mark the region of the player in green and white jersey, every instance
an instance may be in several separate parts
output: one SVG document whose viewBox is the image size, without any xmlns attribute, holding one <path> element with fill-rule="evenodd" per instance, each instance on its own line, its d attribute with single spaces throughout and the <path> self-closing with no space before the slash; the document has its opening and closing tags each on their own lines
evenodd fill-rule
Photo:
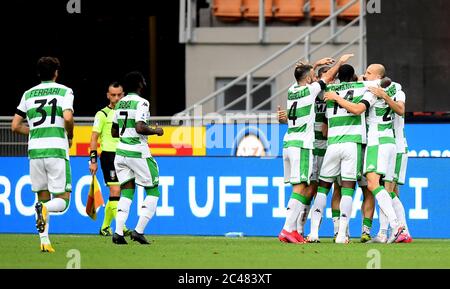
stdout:
<svg viewBox="0 0 450 289">
<path fill-rule="evenodd" d="M 325 155 L 320 174 L 319 186 L 312 210 L 311 221 L 311 231 L 308 237 L 308 242 L 319 242 L 318 230 L 326 204 L 327 195 L 333 182 L 340 176 L 342 186 L 341 191 L 339 226 L 336 243 L 344 243 L 348 242 L 347 233 L 347 229 L 352 207 L 352 197 L 354 193 L 356 182 L 361 176 L 361 145 L 364 141 L 366 132 L 364 111 L 374 103 L 376 99 L 368 90 L 365 84 L 361 82 L 351 82 L 354 78 L 354 69 L 349 65 L 343 65 L 340 69 L 338 75 L 341 83 L 337 84 L 328 85 L 325 94 L 325 99 L 327 102 L 327 110 L 326 114 L 328 121 L 328 146 Z M 351 107 L 346 107 L 340 104 L 343 100 L 349 103 Z"/>
<path fill-rule="evenodd" d="M 386 117 L 386 113 L 388 106 L 383 99 L 376 98 L 371 100 L 371 105 L 350 102 L 335 93 L 327 93 L 324 99 L 336 101 L 339 106 L 344 108 L 350 113 L 360 114 L 368 109 L 367 123 L 368 127 L 367 138 L 367 144 L 365 156 L 364 173 L 366 176 L 368 184 L 368 188 L 375 196 L 381 209 L 388 217 L 390 225 L 393 229 L 393 233 L 388 242 L 401 242 L 404 238 L 404 225 L 398 219 L 393 208 L 391 199 L 384 187 L 380 185 L 380 179 L 382 175 L 390 173 L 389 166 L 386 162 L 395 152 L 395 148 L 392 129 L 392 121 Z M 368 67 L 367 71 L 378 70 L 378 81 L 384 77 L 384 66 L 376 64 Z M 339 233 L 336 242 L 344 242 L 341 233 L 341 228 L 339 228 Z M 377 78 L 370 78 L 365 76 L 367 80 L 374 80 Z M 341 214 L 341 223 L 342 221 L 342 212 Z M 327 153 L 331 149 L 328 148 Z"/>
<path fill-rule="evenodd" d="M 71 175 L 68 152 L 73 136 L 73 102 L 74 98 L 72 89 L 56 82 L 60 68 L 60 63 L 58 59 L 53 57 L 43 57 L 38 60 L 37 66 L 38 76 L 41 81 L 39 85 L 33 87 L 24 93 L 18 106 L 12 122 L 12 131 L 29 136 L 28 147 L 28 154 L 30 161 L 30 175 L 32 186 L 32 190 L 38 194 L 38 201 L 35 205 L 36 215 L 36 226 L 39 233 L 41 243 L 40 248 L 42 252 L 55 252 L 52 246 L 48 235 L 50 218 L 49 213 L 54 212 L 63 212 L 68 208 L 72 189 L 71 182 Z M 24 119 L 28 121 L 28 127 L 22 123 Z"/>
<path fill-rule="evenodd" d="M 325 88 L 327 83 L 333 80 L 340 66 L 348 60 L 353 55 L 349 54 L 341 57 L 337 64 L 326 73 L 319 82 L 313 82 L 315 78 L 313 66 L 305 64 L 298 65 L 295 69 L 294 75 L 297 82 L 289 88 L 287 104 L 288 113 L 281 116 L 279 110 L 279 121 L 288 123 L 288 130 L 284 136 L 283 145 L 283 158 L 284 164 L 285 182 L 290 182 L 293 186 L 293 192 L 289 201 L 286 216 L 286 220 L 282 230 L 279 235 L 279 240 L 283 242 L 298 243 L 304 241 L 302 236 L 297 232 L 297 220 L 301 212 L 306 211 L 306 206 L 310 204 L 311 198 L 306 189 L 310 182 L 310 178 L 312 173 L 312 155 L 314 139 L 314 131 L 315 111 L 314 106 L 317 95 Z"/>
<path fill-rule="evenodd" d="M 141 214 L 137 224 L 131 235 L 132 240 L 137 241 L 141 244 L 149 244 L 148 240 L 144 237 L 144 231 L 149 221 L 155 213 L 160 193 L 158 188 L 159 182 L 159 169 L 157 163 L 151 155 L 148 143 L 148 136 L 155 134 L 159 136 L 163 135 L 163 129 L 158 127 L 154 129 L 148 126 L 150 114 L 149 109 L 149 101 L 141 97 L 146 85 L 145 79 L 140 72 L 130 72 L 125 77 L 124 84 L 124 88 L 127 94 L 116 105 L 111 133 L 113 137 L 120 137 L 116 150 L 116 155 L 114 164 L 120 184 L 121 190 L 121 197 L 119 201 L 117 209 L 115 234 L 113 234 L 112 241 L 117 244 L 127 244 L 123 231 L 125 223 L 128 217 L 130 208 L 134 195 L 136 184 L 144 187 L 147 195 L 143 202 L 141 210 Z"/>
<path fill-rule="evenodd" d="M 384 176 L 385 186 L 391 197 L 394 210 L 401 223 L 405 225 L 405 232 L 402 237 L 402 242 L 408 243 L 412 241 L 407 226 L 404 206 L 400 200 L 398 195 L 397 184 L 404 184 L 404 180 L 406 172 L 407 158 L 407 145 L 404 133 L 404 117 L 406 96 L 402 89 L 400 84 L 392 82 L 390 86 L 384 90 L 376 88 L 371 88 L 372 92 L 385 101 L 388 106 L 388 111 L 385 113 L 395 112 L 383 117 L 386 119 L 391 118 L 395 137 L 395 146 L 396 148 L 394 157 L 389 160 L 390 161 L 391 173 Z M 377 235 L 372 241 L 377 243 L 380 242 L 382 243 L 387 242 L 387 232 L 389 223 L 386 214 L 382 211 L 380 211 L 380 229 Z"/>
<path fill-rule="evenodd" d="M 317 192 L 320 171 L 327 146 L 327 132 L 328 128 L 327 121 L 325 114 L 326 110 L 326 103 L 323 99 L 323 91 L 316 97 L 315 104 L 315 109 L 316 115 L 314 125 L 314 132 L 315 136 L 313 154 L 313 165 L 310 185 L 305 189 L 309 191 L 306 193 L 314 198 Z M 339 218 L 340 187 L 335 181 L 332 200 L 332 206 L 333 224 L 337 235 L 337 228 L 338 230 Z M 303 236 L 304 232 L 304 228 L 310 209 L 310 205 L 305 205 L 305 210 L 301 212 L 297 220 L 297 232 Z M 316 81 L 320 80 L 323 74 L 327 72 L 332 67 L 328 66 L 322 66 L 317 72 L 317 76 Z"/>
<path fill-rule="evenodd" d="M 111 223 L 115 219 L 117 212 L 117 205 L 120 198 L 120 186 L 114 166 L 115 153 L 119 138 L 112 137 L 111 133 L 111 129 L 115 112 L 114 108 L 123 96 L 123 87 L 118 82 L 114 82 L 108 85 L 108 90 L 106 94 L 109 104 L 105 107 L 96 113 L 92 130 L 90 145 L 90 154 L 89 169 L 92 175 L 95 175 L 98 169 L 97 156 L 97 147 L 100 142 L 102 150 L 100 157 L 101 168 L 103 172 L 104 180 L 110 191 L 108 202 L 106 203 L 103 223 L 100 229 L 99 234 L 103 236 L 112 236 Z M 129 236 L 132 232 L 124 226 L 124 232 L 125 236 Z"/>
</svg>

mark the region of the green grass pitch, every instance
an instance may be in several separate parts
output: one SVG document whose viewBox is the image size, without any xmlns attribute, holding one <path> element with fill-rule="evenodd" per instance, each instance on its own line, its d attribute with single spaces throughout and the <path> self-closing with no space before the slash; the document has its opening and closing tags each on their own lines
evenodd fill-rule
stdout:
<svg viewBox="0 0 450 289">
<path fill-rule="evenodd" d="M 270 268 L 365 268 L 374 255 L 367 254 L 370 249 L 378 249 L 381 268 L 450 268 L 450 240 L 426 239 L 416 239 L 410 244 L 361 244 L 358 239 L 353 239 L 350 245 L 333 244 L 331 239 L 323 239 L 321 244 L 283 244 L 274 237 L 254 237 L 236 238 L 193 236 L 146 236 L 152 241 L 151 245 L 145 246 L 129 241 L 128 245 L 120 246 L 112 244 L 111 238 L 92 235 L 51 235 L 52 244 L 57 253 L 40 253 L 38 235 L 0 234 L 0 268 L 66 268 L 71 256 L 67 257 L 68 250 L 75 249 L 79 251 L 81 268 L 231 268 L 265 269 Z"/>
</svg>

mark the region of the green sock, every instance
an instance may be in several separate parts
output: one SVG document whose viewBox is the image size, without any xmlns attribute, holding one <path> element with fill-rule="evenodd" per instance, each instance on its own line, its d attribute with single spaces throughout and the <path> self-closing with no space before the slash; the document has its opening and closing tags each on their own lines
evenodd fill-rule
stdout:
<svg viewBox="0 0 450 289">
<path fill-rule="evenodd" d="M 115 219 L 117 212 L 117 208 L 118 202 L 117 200 L 111 201 L 113 200 L 109 200 L 106 205 L 105 208 L 105 212 L 102 228 L 110 227 L 113 219 Z"/>
</svg>

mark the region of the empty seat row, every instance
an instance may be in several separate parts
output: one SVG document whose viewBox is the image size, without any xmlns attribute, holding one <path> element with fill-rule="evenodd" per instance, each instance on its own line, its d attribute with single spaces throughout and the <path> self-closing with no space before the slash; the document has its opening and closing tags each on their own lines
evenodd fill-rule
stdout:
<svg viewBox="0 0 450 289">
<path fill-rule="evenodd" d="M 244 18 L 253 21 L 257 21 L 259 16 L 259 0 L 212 0 L 212 12 L 214 16 L 223 21 L 238 21 Z M 305 16 L 304 11 L 305 0 L 265 0 L 264 12 L 266 21 L 269 21 L 273 19 L 290 22 L 295 22 L 303 20 Z M 330 15 L 330 0 L 309 0 L 310 4 L 310 15 L 312 19 L 318 20 L 322 20 Z M 351 6 L 339 15 L 340 18 L 351 20 L 359 16 L 359 2 Z M 340 8 L 352 0 L 337 0 L 336 5 L 336 9 Z"/>
</svg>

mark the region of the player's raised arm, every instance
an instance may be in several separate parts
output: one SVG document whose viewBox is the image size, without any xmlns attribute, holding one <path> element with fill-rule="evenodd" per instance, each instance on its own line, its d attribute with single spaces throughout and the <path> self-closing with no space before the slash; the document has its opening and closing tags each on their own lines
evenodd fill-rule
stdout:
<svg viewBox="0 0 450 289">
<path fill-rule="evenodd" d="M 342 55 L 338 62 L 330 69 L 325 73 L 322 76 L 322 80 L 327 84 L 333 81 L 335 78 L 338 72 L 341 65 L 347 62 L 350 58 L 354 56 L 354 54 L 346 54 Z"/>
</svg>

